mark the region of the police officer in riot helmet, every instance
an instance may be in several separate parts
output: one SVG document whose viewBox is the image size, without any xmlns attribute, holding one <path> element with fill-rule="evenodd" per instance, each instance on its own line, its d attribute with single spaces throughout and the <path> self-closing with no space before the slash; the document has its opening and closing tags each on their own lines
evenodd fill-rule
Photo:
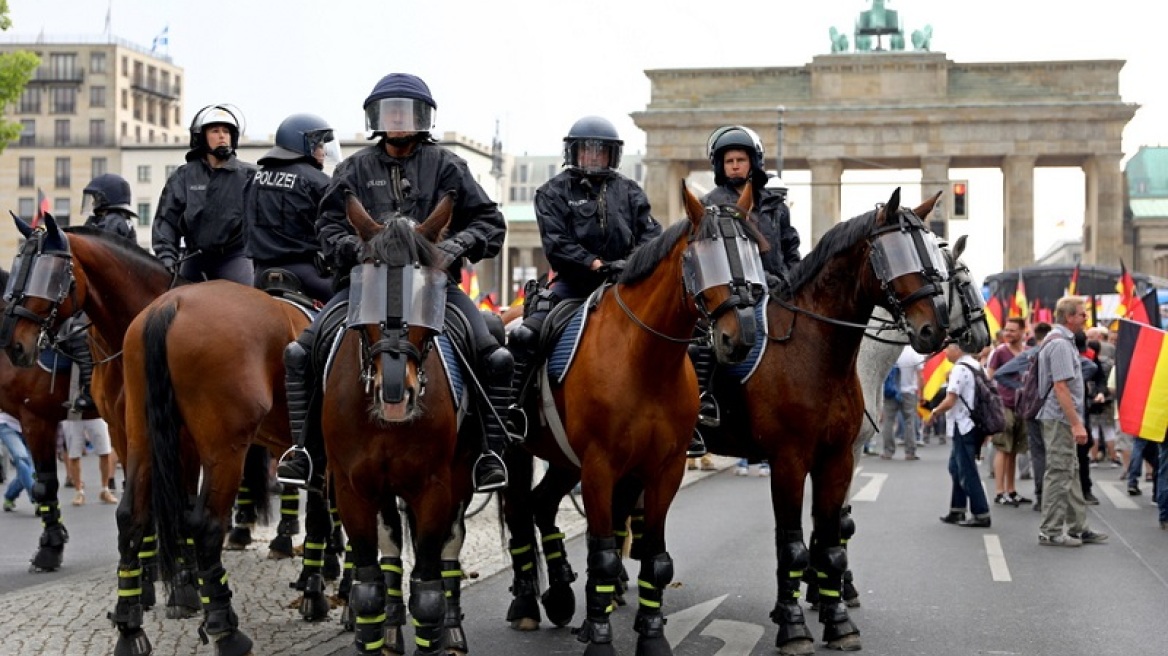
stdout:
<svg viewBox="0 0 1168 656">
<path fill-rule="evenodd" d="M 125 179 L 115 174 L 102 174 L 92 179 L 83 189 L 82 214 L 87 216 L 84 225 L 98 230 L 116 235 L 136 242 L 136 232 L 134 224 L 138 217 L 131 207 L 131 187 Z M 62 350 L 78 367 L 78 390 L 72 404 L 73 411 L 84 412 L 94 409 L 94 402 L 91 395 L 91 382 L 94 363 L 85 328 L 89 322 L 83 313 L 68 319 L 61 332 L 67 336 L 61 343 Z"/>
<path fill-rule="evenodd" d="M 535 354 L 543 322 L 551 308 L 561 300 L 586 297 L 604 282 L 607 277 L 623 269 L 624 262 L 637 247 L 661 233 L 661 225 L 651 216 L 648 198 L 638 184 L 618 171 L 623 144 L 612 122 L 600 117 L 588 116 L 574 122 L 563 141 L 564 170 L 538 188 L 533 199 L 544 253 L 556 275 L 551 287 L 528 299 L 523 323 L 511 332 L 508 345 L 516 360 L 516 386 L 524 386 L 528 368 Z"/>
<path fill-rule="evenodd" d="M 758 135 L 751 129 L 743 126 L 734 125 L 717 128 L 710 136 L 707 145 L 708 156 L 714 172 L 716 187 L 701 199 L 704 205 L 735 204 L 748 180 L 753 184 L 753 207 L 749 218 L 771 246 L 760 253 L 765 271 L 773 276 L 781 276 L 801 259 L 799 252 L 800 238 L 797 231 L 791 226 L 789 209 L 785 203 L 786 187 L 770 183 L 764 165 L 764 150 Z M 692 346 L 689 352 L 693 360 L 701 392 L 699 425 L 718 426 L 718 410 L 708 389 L 715 361 L 712 349 Z M 702 450 L 694 447 L 691 452 Z"/>
<path fill-rule="evenodd" d="M 252 261 L 245 255 L 244 210 L 246 188 L 255 172 L 255 165 L 238 160 L 235 154 L 245 123 L 242 113 L 233 105 L 219 104 L 204 107 L 195 114 L 190 126 L 190 148 L 183 164 L 168 179 L 161 194 L 152 229 L 152 245 L 155 253 L 168 268 L 174 269 L 181 259 L 180 275 L 190 280 L 227 279 L 250 286 L 253 282 Z M 180 241 L 185 242 L 185 250 L 181 250 Z"/>
<path fill-rule="evenodd" d="M 248 192 L 245 216 L 247 240 L 246 254 L 255 264 L 255 286 L 263 288 L 268 274 L 278 275 L 282 280 L 293 276 L 303 294 L 323 303 L 333 296 L 331 273 L 319 258 L 320 246 L 315 226 L 319 205 L 330 180 L 323 170 L 326 160 L 336 165 L 340 160 L 340 152 L 331 127 L 323 118 L 310 114 L 295 114 L 286 118 L 277 129 L 274 146 L 258 162 L 259 166 Z"/>
<path fill-rule="evenodd" d="M 508 440 L 503 421 L 508 403 L 513 364 L 510 353 L 496 342 L 474 302 L 457 286 L 464 260 L 475 262 L 496 256 L 502 246 L 507 226 L 499 209 L 473 177 L 463 159 L 441 147 L 430 137 L 437 106 L 426 83 L 414 75 L 393 73 L 378 81 L 364 103 L 367 128 L 378 142 L 351 155 L 337 167 L 321 204 L 317 227 L 324 255 L 336 269 L 340 291 L 319 316 L 326 316 L 330 306 L 348 297 L 348 271 L 358 263 L 359 240 L 346 219 L 344 195 L 353 192 L 375 220 L 384 221 L 400 213 L 423 221 L 447 193 L 455 192 L 455 206 L 447 238 L 437 246 L 451 257 L 446 301 L 458 307 L 470 322 L 475 357 L 490 407 L 482 413 L 485 432 L 483 452 L 474 465 L 474 485 L 479 492 L 499 489 L 507 485 L 507 472 L 501 456 Z M 282 456 L 278 474 L 282 483 L 315 485 L 324 466 L 316 394 L 320 372 L 312 371 L 311 349 L 318 329 L 316 322 L 285 351 L 290 418 L 298 446 Z"/>
</svg>

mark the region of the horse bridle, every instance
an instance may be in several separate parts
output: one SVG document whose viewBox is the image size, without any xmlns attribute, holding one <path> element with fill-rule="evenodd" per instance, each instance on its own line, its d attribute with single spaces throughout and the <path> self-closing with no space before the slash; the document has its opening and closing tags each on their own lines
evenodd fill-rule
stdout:
<svg viewBox="0 0 1168 656">
<path fill-rule="evenodd" d="M 21 263 L 13 273 L 6 295 L 7 305 L 0 320 L 0 350 L 10 347 L 18 322 L 23 318 L 39 326 L 38 349 L 56 348 L 60 340 L 51 328 L 56 322 L 60 308 L 67 297 L 71 297 L 75 290 L 74 266 L 67 239 L 63 250 L 44 250 L 46 232 L 43 227 L 35 230 L 24 243 L 18 253 L 18 259 Z M 48 274 L 48 280 L 56 284 L 56 292 L 49 296 L 29 292 L 29 284 L 37 268 L 53 269 L 55 262 L 63 262 L 58 269 Z M 42 317 L 23 306 L 27 298 L 41 298 L 50 302 L 50 309 L 47 315 Z"/>
</svg>

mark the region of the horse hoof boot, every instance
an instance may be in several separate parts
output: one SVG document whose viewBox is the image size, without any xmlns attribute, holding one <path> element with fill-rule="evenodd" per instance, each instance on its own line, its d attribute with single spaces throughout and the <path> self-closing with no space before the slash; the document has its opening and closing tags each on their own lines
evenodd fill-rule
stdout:
<svg viewBox="0 0 1168 656">
<path fill-rule="evenodd" d="M 839 651 L 858 651 L 862 649 L 861 639 L 858 633 L 844 636 L 832 641 L 826 643 L 827 648 Z"/>
<path fill-rule="evenodd" d="M 815 646 L 814 641 L 810 638 L 798 638 L 777 646 L 780 656 L 809 656 L 815 653 Z"/>
<path fill-rule="evenodd" d="M 228 535 L 224 548 L 228 550 L 242 550 L 251 544 L 253 540 L 250 528 L 243 526 L 236 526 L 231 529 Z"/>
<path fill-rule="evenodd" d="M 281 560 L 288 559 L 293 557 L 293 543 L 291 537 L 287 535 L 278 535 L 269 542 L 268 553 L 268 560 Z"/>
<path fill-rule="evenodd" d="M 167 601 L 165 614 L 168 619 L 185 619 L 195 617 L 202 612 L 201 602 L 196 587 L 189 583 L 172 587 L 170 595 Z"/>
<path fill-rule="evenodd" d="M 128 633 L 120 633 L 112 656 L 148 656 L 153 653 L 151 644 L 143 629 L 138 629 Z"/>
<path fill-rule="evenodd" d="M 356 625 L 356 618 L 352 607 L 346 604 L 343 609 L 340 622 L 342 626 L 343 631 L 347 632 L 351 632 L 355 631 Z"/>
<path fill-rule="evenodd" d="M 252 653 L 253 642 L 246 634 L 239 630 L 234 630 L 229 632 L 224 637 L 216 637 L 215 642 L 215 652 L 216 656 L 247 656 Z"/>
<path fill-rule="evenodd" d="M 559 628 L 568 625 L 571 621 L 575 611 L 575 596 L 569 584 L 565 583 L 551 584 L 541 597 L 541 599 L 549 621 Z"/>
<path fill-rule="evenodd" d="M 61 567 L 63 560 L 63 548 L 55 547 L 39 548 L 30 562 L 29 572 L 33 573 L 52 572 L 57 570 Z"/>
<path fill-rule="evenodd" d="M 322 575 L 326 581 L 336 581 L 341 576 L 341 565 L 339 557 L 334 554 L 326 553 L 323 558 Z"/>
<path fill-rule="evenodd" d="M 638 636 L 635 655 L 638 656 L 672 656 L 673 653 L 667 639 L 662 636 L 658 637 L 649 638 L 642 636 Z"/>
<path fill-rule="evenodd" d="M 324 583 L 322 577 L 318 574 L 312 574 L 306 581 L 299 610 L 304 620 L 311 622 L 327 619 L 329 608 L 329 602 L 324 593 Z"/>
</svg>

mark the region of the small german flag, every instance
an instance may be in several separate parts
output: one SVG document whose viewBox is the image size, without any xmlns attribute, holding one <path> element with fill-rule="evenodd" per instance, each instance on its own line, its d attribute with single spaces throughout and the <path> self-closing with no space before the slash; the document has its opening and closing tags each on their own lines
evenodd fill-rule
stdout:
<svg viewBox="0 0 1168 656">
<path fill-rule="evenodd" d="M 946 385 L 949 373 L 953 366 L 945 356 L 945 352 L 941 351 L 930 357 L 924 364 L 922 374 L 924 385 L 920 393 L 920 399 L 925 400 L 932 399 L 942 387 Z M 927 417 L 928 410 L 918 406 L 918 414 L 923 418 Z"/>
<path fill-rule="evenodd" d="M 1165 331 L 1126 319 L 1120 319 L 1116 352 L 1116 383 L 1120 429 L 1126 434 L 1157 442 L 1163 442 L 1168 432 L 1168 340 Z"/>
</svg>

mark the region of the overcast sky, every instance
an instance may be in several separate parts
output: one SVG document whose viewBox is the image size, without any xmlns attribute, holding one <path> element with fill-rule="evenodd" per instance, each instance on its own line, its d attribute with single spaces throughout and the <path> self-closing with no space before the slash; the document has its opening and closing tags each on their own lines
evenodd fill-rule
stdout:
<svg viewBox="0 0 1168 656">
<path fill-rule="evenodd" d="M 109 7 L 113 34 L 146 46 L 168 26 L 168 54 L 185 70 L 186 114 L 208 103 L 232 102 L 244 110 L 252 137 L 270 135 L 287 114 L 306 111 L 322 115 L 344 136 L 363 132 L 362 102 L 376 81 L 388 72 L 411 72 L 427 80 L 438 103 L 438 131 L 453 130 L 489 144 L 498 120 L 505 150 L 514 154 L 557 154 L 567 128 L 580 116 L 597 113 L 613 120 L 631 152 L 644 149 L 644 136 L 628 117 L 650 101 L 645 69 L 687 67 L 800 66 L 831 50 L 827 31 L 833 26 L 850 35 L 855 16 L 871 3 L 864 0 L 742 0 L 732 3 L 684 0 L 590 0 L 582 3 L 551 0 L 200 0 L 9 0 L 13 25 L 8 34 L 61 36 L 103 33 Z M 931 24 L 934 48 L 956 62 L 1109 59 L 1127 60 L 1121 75 L 1121 96 L 1142 106 L 1123 135 L 1128 157 L 1142 145 L 1168 144 L 1168 92 L 1164 48 L 1168 5 L 1158 0 L 1115 0 L 1094 4 L 1025 0 L 948 1 L 888 0 L 887 7 L 899 10 L 906 33 Z M 1055 238 L 1079 236 L 1083 209 L 1082 173 L 1077 169 L 1041 169 L 1036 177 L 1037 251 L 1043 251 Z M 1001 269 L 1001 176 L 996 170 L 956 171 L 951 176 L 970 178 L 970 210 L 978 225 L 970 226 L 981 261 L 971 265 L 980 276 Z M 845 173 L 844 182 L 889 182 L 889 187 L 846 183 L 842 207 L 847 218 L 888 197 L 894 182 L 908 183 L 906 197 L 916 197 L 918 172 Z M 792 188 L 793 217 L 803 232 L 809 231 L 807 174 L 793 171 L 784 176 Z"/>
</svg>

